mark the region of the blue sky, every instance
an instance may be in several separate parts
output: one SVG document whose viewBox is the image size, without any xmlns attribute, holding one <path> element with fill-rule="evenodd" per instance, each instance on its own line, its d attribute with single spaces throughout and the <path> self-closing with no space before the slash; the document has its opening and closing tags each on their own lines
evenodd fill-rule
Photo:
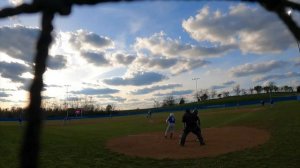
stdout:
<svg viewBox="0 0 300 168">
<path fill-rule="evenodd" d="M 112 103 L 119 109 L 128 109 L 152 107 L 155 100 L 161 101 L 167 96 L 173 95 L 177 99 L 183 97 L 192 102 L 196 83 L 192 78 L 198 77 L 197 89 L 215 90 L 218 94 L 224 91 L 232 91 L 233 86 L 240 85 L 243 89 L 248 89 L 257 85 L 265 85 L 269 82 L 275 82 L 277 86 L 289 85 L 296 86 L 300 85 L 300 55 L 298 51 L 297 42 L 275 14 L 266 11 L 256 4 L 245 4 L 230 2 L 188 2 L 184 1 L 176 2 L 156 1 L 158 2 L 138 2 L 132 3 L 106 4 L 94 6 L 74 6 L 70 16 L 56 16 L 55 23 L 54 41 L 51 47 L 47 70 L 45 76 L 44 104 L 48 106 L 61 105 L 68 99 L 70 104 L 83 104 L 89 101 L 101 108 Z M 0 98 L 2 107 L 18 106 L 23 107 L 28 103 L 28 87 L 32 78 L 32 63 L 35 41 L 40 31 L 39 21 L 40 16 L 36 14 L 4 19 L 0 20 Z M 0 2 L 0 7 L 12 6 L 22 2 L 22 0 L 8 0 Z M 291 15 L 299 22 L 299 13 L 295 12 Z"/>
</svg>

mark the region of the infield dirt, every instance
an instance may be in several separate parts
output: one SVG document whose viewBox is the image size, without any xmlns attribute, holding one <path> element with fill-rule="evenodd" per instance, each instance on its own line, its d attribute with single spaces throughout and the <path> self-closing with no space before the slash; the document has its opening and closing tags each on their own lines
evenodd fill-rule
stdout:
<svg viewBox="0 0 300 168">
<path fill-rule="evenodd" d="M 270 137 L 270 133 L 265 130 L 248 127 L 224 127 L 220 128 L 211 128 L 203 129 L 202 133 L 206 143 L 206 145 L 201 147 L 195 136 L 192 133 L 188 135 L 184 148 L 179 145 L 180 136 L 181 132 L 176 132 L 174 137 L 172 139 L 164 137 L 164 132 L 157 132 L 132 135 L 125 136 L 112 139 L 107 142 L 106 147 L 111 150 L 115 152 L 120 153 L 131 156 L 144 157 L 158 159 L 186 159 L 191 158 L 212 157 L 232 152 L 239 151 L 250 148 L 252 148 L 265 143 Z"/>
</svg>

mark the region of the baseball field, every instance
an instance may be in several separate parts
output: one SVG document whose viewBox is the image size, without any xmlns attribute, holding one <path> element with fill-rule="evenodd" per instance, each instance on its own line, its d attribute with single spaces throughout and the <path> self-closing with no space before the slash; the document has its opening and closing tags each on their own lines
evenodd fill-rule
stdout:
<svg viewBox="0 0 300 168">
<path fill-rule="evenodd" d="M 95 119 L 72 120 L 65 124 L 61 121 L 45 121 L 41 141 L 42 146 L 39 167 L 48 168 L 61 167 L 65 168 L 72 167 L 103 167 L 107 168 L 114 167 L 130 168 L 139 167 L 148 168 L 159 167 L 186 168 L 190 167 L 205 168 L 235 168 L 239 167 L 248 168 L 295 168 L 300 166 L 300 101 L 294 101 L 277 103 L 273 106 L 268 105 L 264 106 L 256 105 L 252 106 L 205 110 L 199 111 L 203 135 L 206 142 L 206 146 L 199 146 L 194 135 L 190 134 L 184 147 L 179 146 L 178 142 L 182 128 L 181 118 L 184 111 L 175 112 L 177 131 L 173 139 L 165 139 L 163 135 L 166 127 L 165 120 L 170 113 L 154 113 L 150 119 L 143 115 Z M 18 122 L 0 122 L 0 168 L 18 167 L 18 158 L 24 125 L 20 127 Z"/>
</svg>

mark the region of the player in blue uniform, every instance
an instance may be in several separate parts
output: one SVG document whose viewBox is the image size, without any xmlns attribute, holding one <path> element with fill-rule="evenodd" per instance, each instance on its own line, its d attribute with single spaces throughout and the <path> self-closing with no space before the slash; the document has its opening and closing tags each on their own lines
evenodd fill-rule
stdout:
<svg viewBox="0 0 300 168">
<path fill-rule="evenodd" d="M 169 117 L 166 119 L 166 122 L 168 125 L 165 132 L 165 138 L 167 138 L 169 132 L 170 134 L 170 138 L 172 139 L 175 129 L 175 117 L 173 113 L 170 113 Z"/>
</svg>

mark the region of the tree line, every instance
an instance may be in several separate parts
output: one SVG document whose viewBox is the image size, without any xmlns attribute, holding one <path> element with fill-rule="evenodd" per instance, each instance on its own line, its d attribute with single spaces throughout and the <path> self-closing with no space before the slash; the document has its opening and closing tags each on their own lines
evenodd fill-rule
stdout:
<svg viewBox="0 0 300 168">
<path fill-rule="evenodd" d="M 244 89 L 239 86 L 241 85 L 235 85 L 230 91 L 226 90 L 218 93 L 215 89 L 210 90 L 206 89 L 201 89 L 193 94 L 193 99 L 197 102 L 202 102 L 211 99 L 217 99 L 225 98 L 231 96 L 251 95 L 255 94 L 270 93 L 296 93 L 294 92 L 300 93 L 300 86 L 294 87 L 286 85 L 282 86 L 276 86 L 274 82 L 270 82 L 269 84 L 265 86 L 257 85 L 252 88 L 248 89 Z M 165 97 L 162 101 L 162 102 L 155 100 L 154 104 L 154 108 L 171 106 L 179 104 L 179 105 L 187 103 L 187 100 L 183 97 L 179 97 L 181 98 L 177 99 L 173 96 L 172 95 Z"/>
<path fill-rule="evenodd" d="M 231 96 L 249 95 L 267 93 L 280 93 L 278 92 L 287 93 L 300 93 L 300 86 L 294 87 L 286 85 L 282 86 L 276 86 L 272 81 L 266 86 L 257 85 L 252 88 L 248 89 L 244 89 L 239 86 L 241 85 L 236 85 L 230 90 L 226 90 L 219 92 L 213 89 L 212 90 L 206 89 L 201 89 L 197 91 L 193 94 L 193 98 L 192 102 L 203 102 L 210 99 L 218 99 L 225 98 Z M 81 104 L 80 101 L 73 101 L 65 102 L 62 104 L 55 103 L 53 102 L 45 101 L 42 108 L 45 117 L 58 116 L 65 116 L 67 113 L 71 116 L 75 116 L 75 110 L 82 110 L 84 115 L 107 114 L 117 113 L 121 110 L 118 110 L 115 104 L 107 104 L 106 106 L 94 105 L 95 101 L 85 101 Z M 187 99 L 183 97 L 176 97 L 172 95 L 167 96 L 161 101 L 154 99 L 154 103 L 153 107 L 156 108 L 167 107 L 176 105 L 180 105 L 184 104 L 189 103 Z M 0 108 L 0 118 L 17 118 L 21 116 L 25 118 L 24 114 L 26 109 L 18 107 L 4 108 Z"/>
<path fill-rule="evenodd" d="M 116 109 L 116 105 L 112 104 L 109 104 L 103 107 L 90 104 L 82 107 L 70 107 L 66 108 L 65 106 L 55 106 L 49 107 L 51 106 L 46 107 L 42 107 L 42 110 L 45 118 L 47 117 L 64 116 L 68 115 L 70 117 L 80 117 L 81 114 L 88 115 L 107 114 L 111 114 L 120 111 Z M 0 106 L 0 118 L 13 118 L 17 119 L 20 117 L 24 119 L 28 118 L 25 115 L 26 108 L 17 107 L 5 108 L 1 108 Z M 82 113 L 80 114 L 76 114 L 76 113 L 79 109 Z"/>
</svg>

